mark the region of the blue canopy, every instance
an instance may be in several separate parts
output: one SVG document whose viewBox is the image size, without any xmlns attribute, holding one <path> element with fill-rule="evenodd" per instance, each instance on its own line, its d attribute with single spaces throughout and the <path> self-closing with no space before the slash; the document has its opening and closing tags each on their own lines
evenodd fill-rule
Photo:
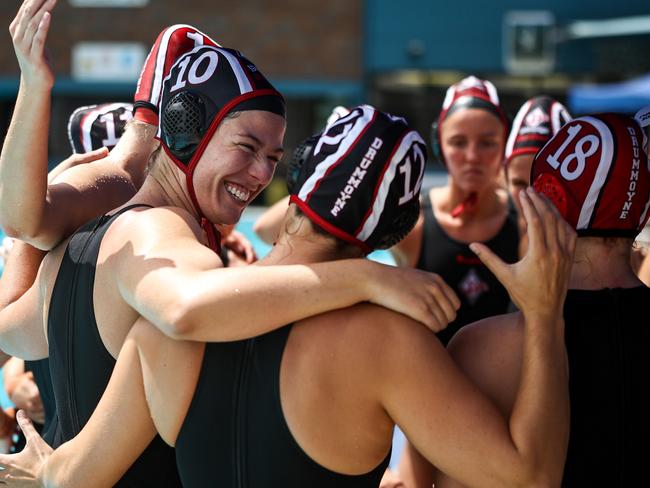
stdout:
<svg viewBox="0 0 650 488">
<path fill-rule="evenodd" d="M 650 105 L 650 74 L 642 77 L 619 83 L 599 85 L 576 85 L 570 88 L 568 95 L 568 103 L 571 113 L 575 116 L 586 113 L 611 112 L 635 113 L 644 106 Z"/>
</svg>

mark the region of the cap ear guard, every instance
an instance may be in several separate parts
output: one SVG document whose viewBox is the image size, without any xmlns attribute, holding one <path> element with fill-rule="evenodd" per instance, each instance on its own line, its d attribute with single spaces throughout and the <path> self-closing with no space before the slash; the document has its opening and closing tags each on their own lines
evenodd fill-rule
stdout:
<svg viewBox="0 0 650 488">
<path fill-rule="evenodd" d="M 292 195 L 297 188 L 297 183 L 300 171 L 306 161 L 310 158 L 315 146 L 323 133 L 318 133 L 304 140 L 297 146 L 292 155 L 292 158 L 288 165 L 286 180 L 288 193 Z"/>
<path fill-rule="evenodd" d="M 187 91 L 183 91 L 176 94 L 165 107 L 162 116 L 162 134 L 165 144 L 171 153 L 183 163 L 188 164 L 201 141 L 206 130 L 206 103 L 200 95 Z"/>
<path fill-rule="evenodd" d="M 375 249 L 389 249 L 404 239 L 414 227 L 417 222 L 420 212 L 420 198 L 415 198 L 401 206 L 400 212 L 396 216 L 390 226 L 394 231 L 381 237 L 375 245 Z"/>
</svg>

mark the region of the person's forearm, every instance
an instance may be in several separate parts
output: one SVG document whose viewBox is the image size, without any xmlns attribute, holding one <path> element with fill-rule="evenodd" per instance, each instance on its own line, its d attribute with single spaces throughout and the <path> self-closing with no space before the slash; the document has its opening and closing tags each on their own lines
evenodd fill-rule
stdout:
<svg viewBox="0 0 650 488">
<path fill-rule="evenodd" d="M 228 341 L 249 338 L 268 332 L 298 320 L 334 309 L 346 307 L 369 299 L 369 288 L 378 273 L 372 273 L 379 264 L 364 260 L 345 260 L 308 265 L 276 266 L 256 266 L 240 268 L 223 268 L 186 277 L 187 286 L 178 286 L 178 273 L 170 274 L 168 279 L 176 281 L 176 286 L 166 286 L 158 282 L 159 286 L 153 287 L 156 280 L 153 273 L 138 286 L 140 297 L 131 304 L 146 318 L 152 322 L 167 335 L 173 338 L 200 341 Z M 146 308 L 146 303 L 156 304 L 151 308 Z"/>
<path fill-rule="evenodd" d="M 26 243 L 16 240 L 8 257 L 0 282 L 0 347 L 7 353 L 25 359 L 39 359 L 47 356 L 47 345 L 42 324 L 39 290 L 36 282 L 40 265 L 46 253 L 37 249 Z"/>
<path fill-rule="evenodd" d="M 521 456 L 532 468 L 537 481 L 541 481 L 549 486 L 559 486 L 561 481 L 568 440 L 569 416 L 568 385 L 568 363 L 564 340 L 564 321 L 560 313 L 556 317 L 540 318 L 535 317 L 526 319 L 523 350 L 521 381 L 510 420 L 510 429 L 513 440 Z"/>
<path fill-rule="evenodd" d="M 38 234 L 44 207 L 47 187 L 48 141 L 51 87 L 44 85 L 27 86 L 22 77 L 14 112 L 0 156 L 0 224 L 7 235 L 20 238 L 31 238 Z"/>
<path fill-rule="evenodd" d="M 36 278 L 40 264 L 46 253 L 34 247 L 19 240 L 16 240 L 8 257 L 0 280 L 0 311 L 21 297 L 33 284 Z"/>
<path fill-rule="evenodd" d="M 274 244 L 278 237 L 283 220 L 289 205 L 289 197 L 287 196 L 271 206 L 260 216 L 254 224 L 253 230 L 262 240 L 268 244 Z"/>
<path fill-rule="evenodd" d="M 53 488 L 84 488 L 90 485 L 96 488 L 113 486 L 144 451 L 155 436 L 156 430 L 149 409 L 145 392 L 142 365 L 138 353 L 136 342 L 133 336 L 128 336 L 122 348 L 108 385 L 89 421 L 75 438 L 55 450 L 42 468 L 39 477 L 44 487 Z"/>
<path fill-rule="evenodd" d="M 150 156 L 157 146 L 158 142 L 155 138 L 157 127 L 134 119 L 130 121 L 128 126 L 121 138 L 111 152 L 109 159 L 128 174 L 134 186 L 139 189 L 143 182 L 146 176 L 146 171 Z"/>
</svg>

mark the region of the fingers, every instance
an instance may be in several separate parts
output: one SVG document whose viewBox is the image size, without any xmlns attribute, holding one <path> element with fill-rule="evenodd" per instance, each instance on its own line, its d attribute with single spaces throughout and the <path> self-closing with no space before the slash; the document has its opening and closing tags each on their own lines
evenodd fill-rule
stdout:
<svg viewBox="0 0 650 488">
<path fill-rule="evenodd" d="M 439 302 L 435 299 L 428 303 L 428 311 L 430 315 L 433 320 L 428 327 L 434 332 L 439 332 L 447 326 L 450 321 L 447 317 L 444 311 L 440 306 Z"/>
<path fill-rule="evenodd" d="M 471 243 L 469 246 L 470 248 L 503 285 L 507 287 L 509 275 L 508 265 L 485 245 L 481 243 Z"/>
<path fill-rule="evenodd" d="M 536 192 L 532 189 L 529 193 L 529 197 L 540 217 L 543 228 L 544 240 L 547 251 L 558 247 L 559 241 L 558 231 L 559 223 L 561 218 L 555 206 L 549 201 L 541 195 Z"/>
<path fill-rule="evenodd" d="M 544 195 L 531 190 L 529 195 L 539 213 L 542 217 L 544 224 L 545 239 L 548 246 L 557 246 L 559 250 L 571 257 L 573 256 L 577 235 L 575 231 L 562 216 L 556 206 Z"/>
<path fill-rule="evenodd" d="M 26 24 L 32 16 L 34 11 L 40 6 L 41 1 L 25 0 L 20 6 L 16 16 L 10 25 L 10 32 L 14 37 L 18 32 L 21 36 L 25 29 Z M 35 2 L 39 5 L 34 6 Z"/>
<path fill-rule="evenodd" d="M 23 410 L 19 410 L 16 414 L 16 419 L 28 443 L 30 439 L 39 438 L 40 440 L 40 436 L 34 427 L 31 421 Z"/>
<path fill-rule="evenodd" d="M 453 308 L 454 314 L 461 307 L 461 302 L 456 293 L 444 280 L 442 277 L 436 274 L 437 281 L 442 291 Z"/>
<path fill-rule="evenodd" d="M 563 249 L 571 256 L 572 256 L 575 249 L 575 245 L 577 237 L 577 234 L 574 228 L 566 221 L 557 208 L 544 194 L 538 193 L 538 196 L 546 201 L 552 212 L 556 215 L 557 219 L 558 239 Z"/>
<path fill-rule="evenodd" d="M 456 313 L 460 305 L 460 301 L 455 293 L 444 281 L 439 275 L 431 273 L 427 273 L 427 279 L 432 280 L 427 288 L 428 294 L 426 298 L 428 319 L 425 323 L 429 328 L 435 332 L 439 332 L 443 329 L 456 318 Z"/>
<path fill-rule="evenodd" d="M 434 275 L 435 284 L 431 289 L 434 300 L 434 305 L 436 305 L 440 312 L 439 315 L 441 315 L 440 320 L 445 322 L 445 325 L 456 318 L 456 312 L 460 306 L 460 301 L 455 293 L 444 281 L 439 275 Z"/>
<path fill-rule="evenodd" d="M 51 21 L 51 16 L 50 12 L 44 12 L 43 16 L 39 23 L 37 30 L 32 42 L 31 51 L 32 55 L 37 56 L 42 56 L 45 50 L 45 46 L 48 33 Z"/>
<path fill-rule="evenodd" d="M 10 27 L 10 31 L 15 45 L 20 45 L 25 52 L 34 52 L 41 54 L 43 50 L 51 17 L 50 13 L 56 4 L 56 0 L 39 0 L 35 1 L 27 1 L 22 5 L 16 18 Z M 41 47 L 40 50 L 34 50 L 33 45 L 35 38 Z"/>
<path fill-rule="evenodd" d="M 537 211 L 530 198 L 530 194 L 534 191 L 530 186 L 528 189 L 519 193 L 520 201 L 527 226 L 527 230 L 529 241 L 529 252 L 535 252 L 541 247 L 542 253 L 545 246 L 545 241 L 542 229 L 542 221 Z"/>
<path fill-rule="evenodd" d="M 242 234 L 240 232 L 233 230 L 226 239 L 224 243 L 228 249 L 232 251 L 241 259 L 243 259 L 246 264 L 250 264 L 256 261 L 257 257 L 253 247 L 249 240 Z"/>
<path fill-rule="evenodd" d="M 109 152 L 108 148 L 102 147 L 95 150 L 82 154 L 75 155 L 70 158 L 73 166 L 81 164 L 86 164 L 103 158 L 108 156 Z"/>
<path fill-rule="evenodd" d="M 245 257 L 247 264 L 251 264 L 257 261 L 257 256 L 252 245 L 250 243 L 246 243 L 248 244 L 244 247 L 245 253 Z"/>
</svg>

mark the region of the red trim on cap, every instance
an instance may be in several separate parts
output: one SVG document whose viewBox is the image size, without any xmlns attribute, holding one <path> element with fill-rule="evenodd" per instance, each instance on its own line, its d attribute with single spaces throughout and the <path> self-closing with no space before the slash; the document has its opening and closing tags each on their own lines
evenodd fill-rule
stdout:
<svg viewBox="0 0 650 488">
<path fill-rule="evenodd" d="M 134 108 L 134 119 L 135 119 L 147 124 L 157 126 L 159 122 L 159 117 L 157 113 L 153 110 L 149 108 L 140 106 L 141 107 Z"/>
<path fill-rule="evenodd" d="M 307 217 L 330 234 L 342 240 L 358 247 L 366 254 L 368 254 L 373 251 L 367 244 L 335 226 L 323 218 L 310 208 L 306 202 L 302 200 L 296 195 L 291 195 L 290 199 L 290 203 L 295 203 Z"/>
<path fill-rule="evenodd" d="M 513 150 L 511 154 L 507 159 L 507 163 L 511 161 L 513 158 L 521 155 L 530 154 L 536 155 L 539 151 L 542 148 L 529 147 L 525 147 L 523 148 L 519 148 L 515 150 Z"/>
<path fill-rule="evenodd" d="M 519 141 L 536 140 L 545 141 L 549 140 L 551 136 L 544 135 L 538 134 L 526 134 L 524 135 L 518 135 L 515 141 L 515 145 Z"/>
<path fill-rule="evenodd" d="M 143 100 L 150 102 L 153 88 L 153 79 L 155 75 L 158 55 L 160 48 L 161 41 L 164 35 L 169 29 L 169 27 L 161 31 L 157 37 L 153 48 L 148 54 L 142 69 L 136 88 L 136 92 L 134 97 L 134 101 Z M 150 60 L 153 62 L 153 69 L 151 69 Z"/>
</svg>

